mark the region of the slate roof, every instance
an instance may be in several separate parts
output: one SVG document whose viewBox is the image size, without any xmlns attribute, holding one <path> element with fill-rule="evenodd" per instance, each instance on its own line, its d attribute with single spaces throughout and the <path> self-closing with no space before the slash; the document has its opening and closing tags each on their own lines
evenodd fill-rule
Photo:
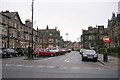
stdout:
<svg viewBox="0 0 120 80">
<path fill-rule="evenodd" d="M 17 15 L 21 23 L 22 23 L 22 22 L 19 16 L 18 12 L 14 12 L 4 11 L 6 12 L 1 12 L 1 14 L 7 17 L 12 18 L 16 15 Z"/>
</svg>

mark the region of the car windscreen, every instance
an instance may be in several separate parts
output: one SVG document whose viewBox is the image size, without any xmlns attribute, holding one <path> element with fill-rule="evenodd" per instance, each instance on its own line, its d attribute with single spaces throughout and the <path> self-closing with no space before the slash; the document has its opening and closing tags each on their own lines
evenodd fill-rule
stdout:
<svg viewBox="0 0 120 80">
<path fill-rule="evenodd" d="M 3 49 L 5 50 L 3 51 L 14 52 L 14 50 L 12 49 Z"/>
<path fill-rule="evenodd" d="M 42 50 L 45 51 L 49 51 L 46 49 Z"/>
<path fill-rule="evenodd" d="M 84 50 L 85 53 L 97 53 L 93 50 Z"/>
<path fill-rule="evenodd" d="M 44 51 L 44 49 L 38 49 L 38 51 Z"/>
</svg>

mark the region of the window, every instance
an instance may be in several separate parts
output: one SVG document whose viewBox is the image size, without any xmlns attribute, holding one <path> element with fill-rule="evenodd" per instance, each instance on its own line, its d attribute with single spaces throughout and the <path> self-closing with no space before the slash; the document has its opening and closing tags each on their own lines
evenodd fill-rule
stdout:
<svg viewBox="0 0 120 80">
<path fill-rule="evenodd" d="M 103 38 L 101 35 L 100 37 L 101 41 Z"/>
<path fill-rule="evenodd" d="M 47 39 L 43 39 L 43 42 L 46 43 L 47 43 Z"/>
<path fill-rule="evenodd" d="M 49 47 L 53 47 L 53 45 L 51 44 L 49 44 Z"/>
<path fill-rule="evenodd" d="M 90 30 L 90 33 L 92 33 L 92 30 Z"/>
<path fill-rule="evenodd" d="M 17 24 L 15 22 L 14 25 L 15 29 L 17 26 Z"/>
<path fill-rule="evenodd" d="M 39 42 L 42 43 L 42 39 L 39 39 Z"/>
<path fill-rule="evenodd" d="M 7 24 L 7 20 L 5 19 L 3 19 L 3 23 L 6 24 Z"/>
<path fill-rule="evenodd" d="M 89 36 L 89 40 L 91 40 L 91 36 Z"/>
<path fill-rule="evenodd" d="M 49 43 L 53 43 L 53 39 L 49 39 Z"/>
<path fill-rule="evenodd" d="M 56 43 L 58 43 L 58 39 L 56 39 Z"/>
</svg>

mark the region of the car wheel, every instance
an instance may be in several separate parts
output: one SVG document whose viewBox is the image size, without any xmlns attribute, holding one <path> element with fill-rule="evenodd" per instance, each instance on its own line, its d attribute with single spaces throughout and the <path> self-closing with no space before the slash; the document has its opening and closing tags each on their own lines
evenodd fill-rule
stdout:
<svg viewBox="0 0 120 80">
<path fill-rule="evenodd" d="M 54 55 L 55 54 L 51 53 L 50 56 L 53 57 Z"/>
<path fill-rule="evenodd" d="M 57 57 L 58 55 L 60 54 L 56 52 L 55 53 Z"/>
<path fill-rule="evenodd" d="M 94 63 L 95 62 L 99 61 L 97 59 L 93 59 Z"/>
<path fill-rule="evenodd" d="M 82 61 L 86 61 L 85 60 L 82 56 Z"/>
<path fill-rule="evenodd" d="M 2 52 L 4 53 L 2 56 L 2 58 L 6 58 L 7 56 L 6 52 Z"/>
<path fill-rule="evenodd" d="M 20 55 L 17 54 L 14 56 L 18 57 Z"/>
<path fill-rule="evenodd" d="M 83 57 L 82 60 L 83 61 L 84 61 Z"/>
<path fill-rule="evenodd" d="M 13 55 L 11 54 L 9 54 L 9 58 L 13 57 Z"/>
</svg>

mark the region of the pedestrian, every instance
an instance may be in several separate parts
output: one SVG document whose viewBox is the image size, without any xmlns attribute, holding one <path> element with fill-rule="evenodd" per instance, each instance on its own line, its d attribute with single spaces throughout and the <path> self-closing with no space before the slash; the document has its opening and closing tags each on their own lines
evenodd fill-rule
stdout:
<svg viewBox="0 0 120 80">
<path fill-rule="evenodd" d="M 34 51 L 31 47 L 31 58 L 33 58 L 33 53 Z"/>
<path fill-rule="evenodd" d="M 30 58 L 31 54 L 31 47 L 28 47 L 28 58 Z"/>
</svg>

